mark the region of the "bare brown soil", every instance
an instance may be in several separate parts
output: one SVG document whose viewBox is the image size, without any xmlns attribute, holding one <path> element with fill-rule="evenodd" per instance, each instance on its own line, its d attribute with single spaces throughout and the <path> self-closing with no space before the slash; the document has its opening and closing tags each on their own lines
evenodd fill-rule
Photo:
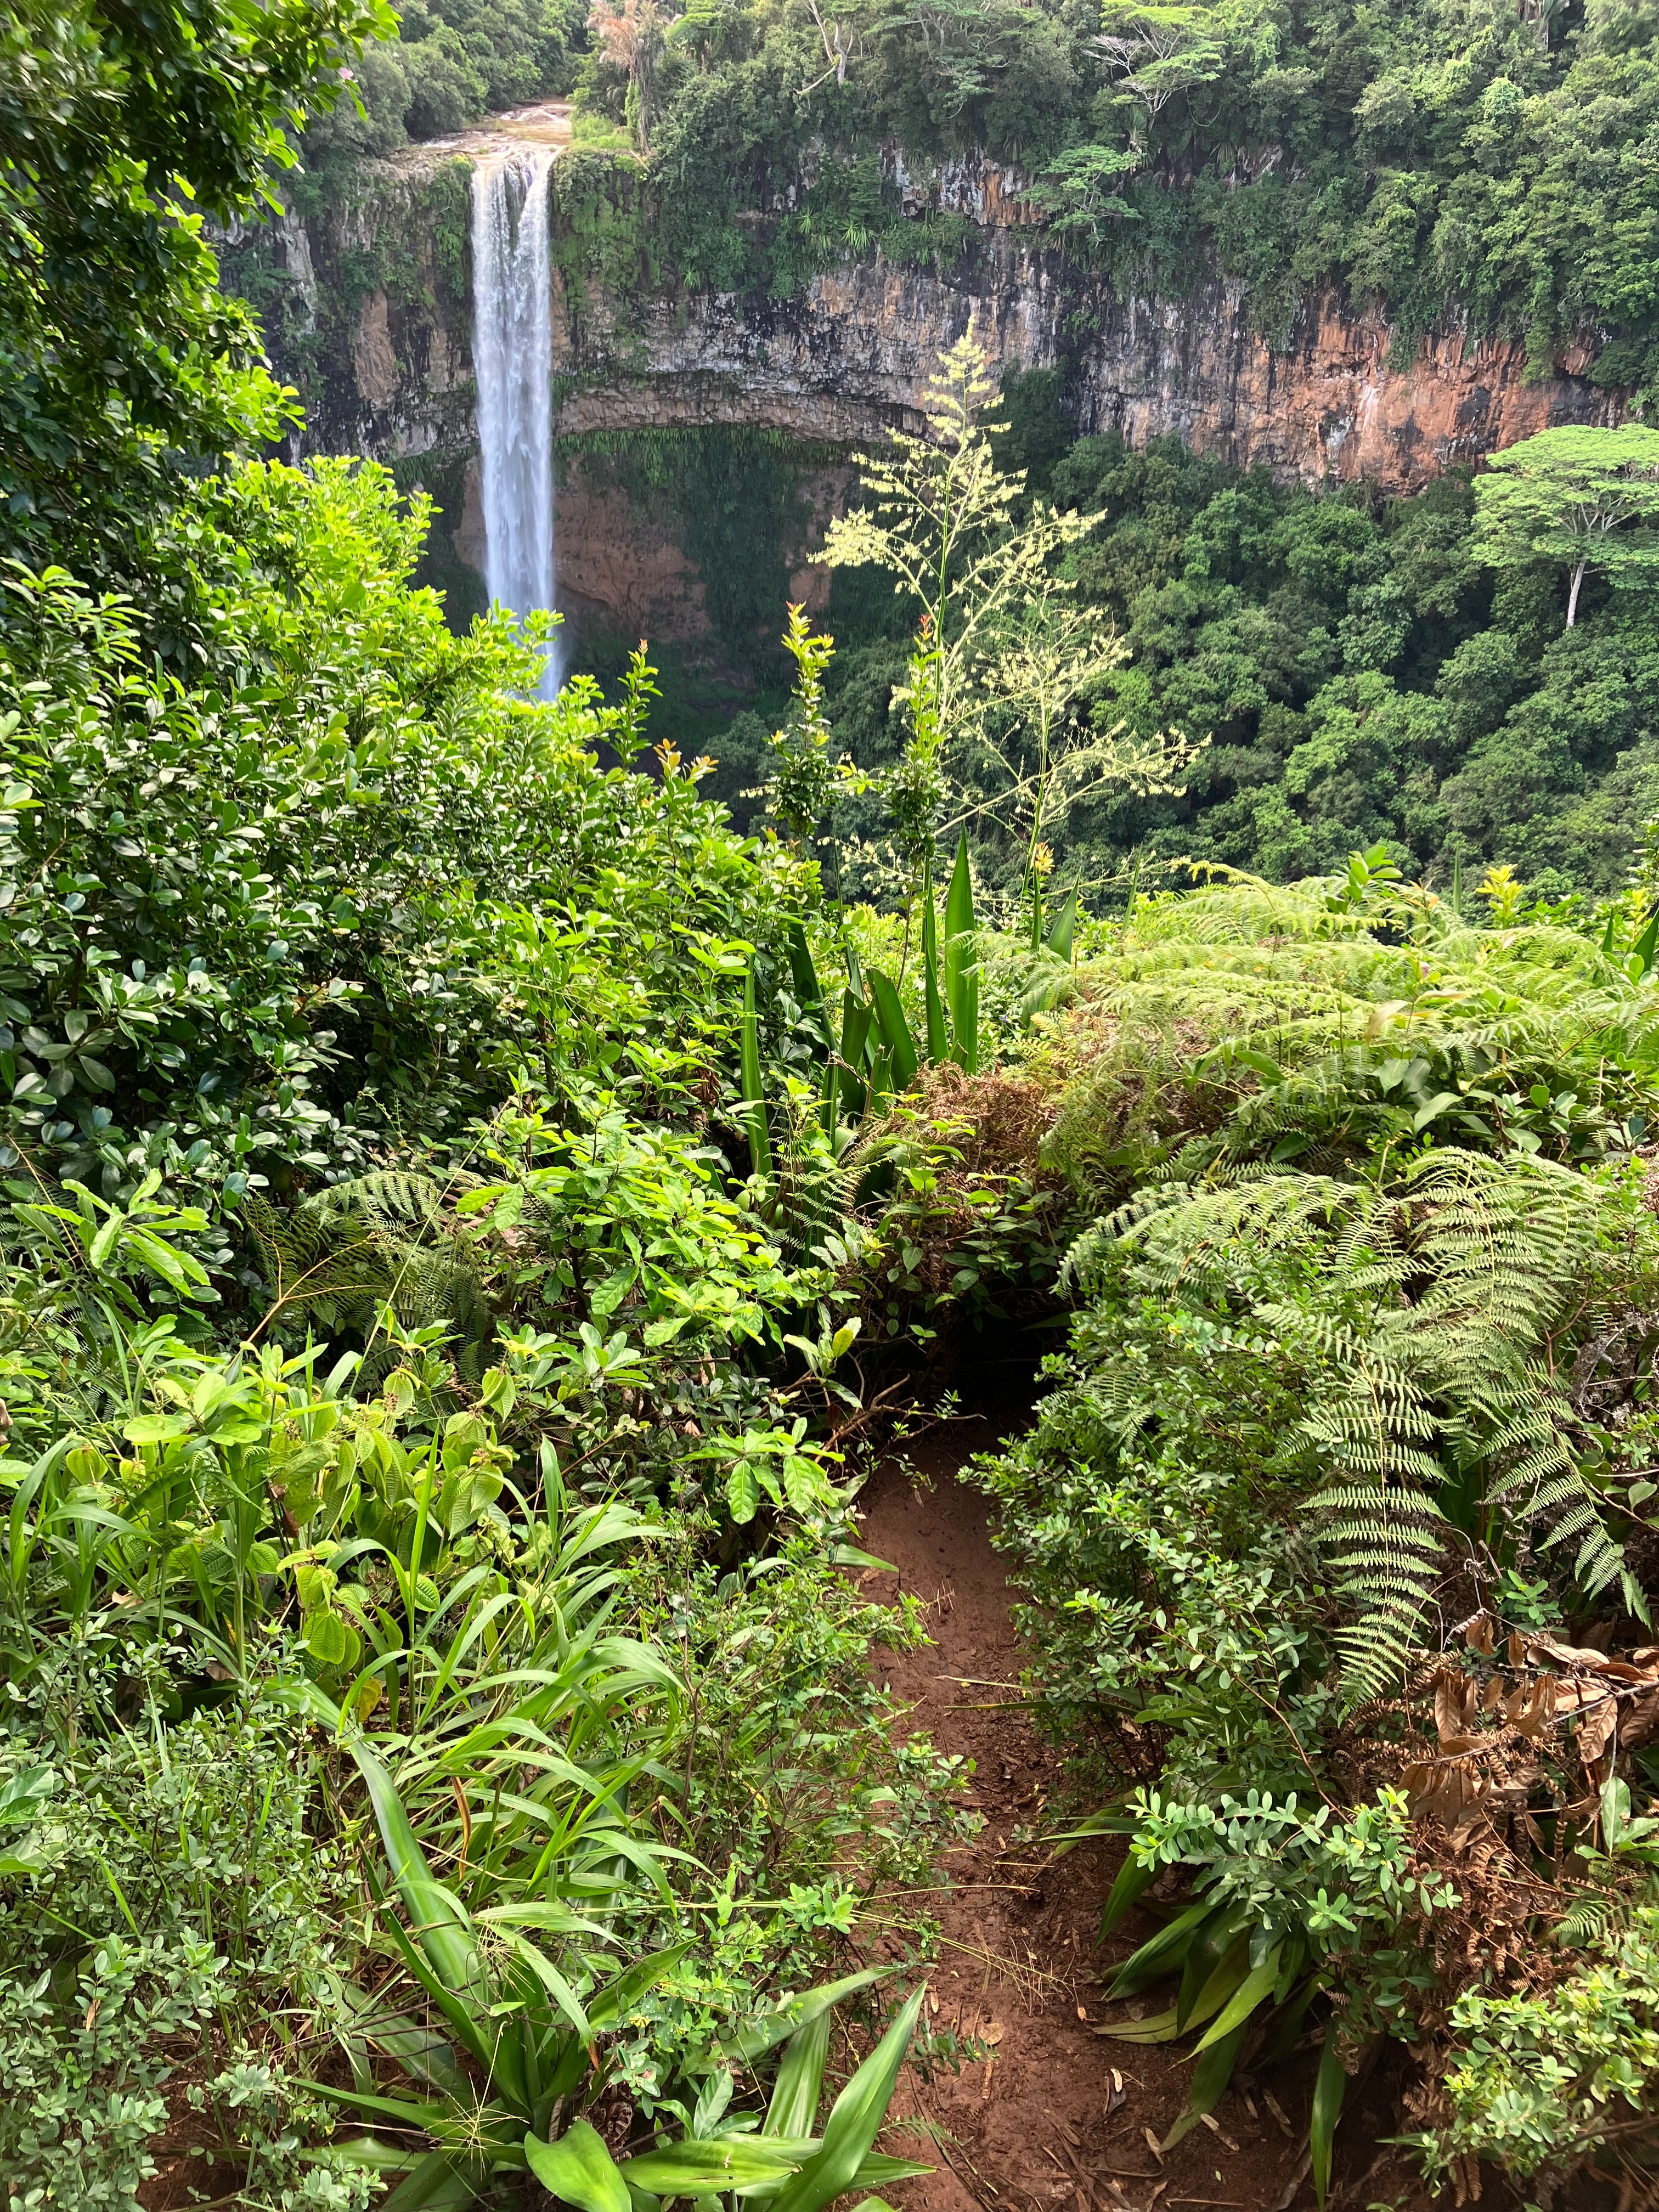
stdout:
<svg viewBox="0 0 1659 2212">
<path fill-rule="evenodd" d="M 1101 2000 L 1111 1969 L 1161 1924 L 1138 1909 L 1096 1950 L 1099 1913 L 1124 1852 L 1115 1838 L 1085 1844 L 1060 1856 L 1015 1835 L 1057 1829 L 1066 1805 L 1061 1760 L 1018 1709 L 1023 1651 L 1012 1624 L 1006 1574 L 988 1537 L 986 1501 L 955 1478 L 965 1458 L 996 1441 L 989 1424 L 965 1421 L 914 1455 L 921 1480 L 891 1464 L 878 1471 L 866 1494 L 862 1544 L 897 1572 L 866 1575 L 865 1593 L 877 1601 L 906 1592 L 924 1602 L 930 1644 L 916 1652 L 878 1654 L 884 1677 L 938 1749 L 973 1760 L 971 1795 L 985 1822 L 977 1841 L 951 1854 L 951 1890 L 936 1901 L 943 1936 L 930 1996 L 934 2028 L 978 2039 L 994 2055 L 957 2071 L 906 2069 L 887 2143 L 899 2155 L 939 2157 L 939 2172 L 896 2190 L 908 2212 L 1043 2212 L 1074 2202 L 1078 2212 L 1191 2212 L 1197 2207 L 1235 2208 L 1235 2212 L 1312 2212 L 1304 2151 L 1315 2057 L 1305 2051 L 1266 2075 L 1239 2075 L 1212 2117 L 1164 2155 L 1156 2148 L 1186 2105 L 1189 2062 L 1167 2047 L 1116 2044 L 1097 2032 L 1128 2008 Z M 1329 2212 L 1423 2197 L 1408 2166 L 1378 2142 L 1402 2127 L 1392 2087 L 1377 2077 L 1351 2094 L 1337 2146 Z M 934 2134 L 935 2149 L 916 2148 L 917 2122 Z"/>
</svg>

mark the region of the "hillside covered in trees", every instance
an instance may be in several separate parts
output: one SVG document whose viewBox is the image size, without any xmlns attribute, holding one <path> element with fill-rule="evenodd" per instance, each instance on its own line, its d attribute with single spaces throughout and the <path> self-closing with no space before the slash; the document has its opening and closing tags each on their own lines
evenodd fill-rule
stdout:
<svg viewBox="0 0 1659 2212">
<path fill-rule="evenodd" d="M 1059 881 L 1112 901 L 1135 873 L 1147 883 L 1179 861 L 1219 862 L 1282 880 L 1337 866 L 1354 843 L 1384 844 L 1405 872 L 1450 890 L 1498 861 L 1552 898 L 1613 894 L 1642 858 L 1644 826 L 1659 810 L 1659 635 L 1644 517 L 1628 514 L 1607 566 L 1591 561 L 1573 592 L 1577 556 L 1570 529 L 1554 543 L 1481 501 L 1492 480 L 1455 471 L 1413 497 L 1385 499 L 1366 486 L 1320 495 L 1196 458 L 1172 437 L 1130 451 L 1116 434 L 1075 441 L 1053 403 L 1057 372 L 1032 372 L 1007 383 L 996 447 L 1006 465 L 1021 465 L 1028 491 L 1089 525 L 1061 561 L 1075 597 L 1113 630 L 1113 654 L 1082 684 L 1079 708 L 1093 726 L 1143 743 L 1173 730 L 1195 746 L 1175 796 L 1117 787 L 1081 795 L 1051 827 Z M 902 611 L 869 577 L 838 570 L 825 622 L 839 647 L 825 683 L 835 736 L 860 763 L 878 770 L 902 744 Z M 752 711 L 710 745 L 721 764 L 718 787 L 746 818 L 766 728 Z M 1622 450 L 1598 433 L 1549 433 L 1520 450 L 1559 455 L 1559 500 L 1572 497 L 1572 453 Z M 988 884 L 1017 884 L 1020 851 L 987 833 L 978 848 Z M 871 807 L 852 801 L 835 818 L 849 843 L 869 834 Z M 1650 469 L 1659 442 L 1638 428 L 1626 441 Z M 994 762 L 964 771 L 995 785 Z"/>
<path fill-rule="evenodd" d="M 325 177 L 361 154 L 453 129 L 486 110 L 556 93 L 577 96 L 579 133 L 599 143 L 614 125 L 656 158 L 659 251 L 694 287 L 787 286 L 850 247 L 907 248 L 907 225 L 878 148 L 896 149 L 917 168 L 977 149 L 1030 179 L 1035 222 L 1068 252 L 1107 269 L 1121 289 L 1180 293 L 1212 269 L 1248 286 L 1257 327 L 1284 333 L 1308 291 L 1333 284 L 1358 301 L 1381 301 L 1405 348 L 1448 312 L 1522 337 L 1535 366 L 1576 345 L 1607 385 L 1645 390 L 1659 374 L 1653 167 L 1659 72 L 1651 12 L 1629 0 L 1511 5 L 1443 0 L 1370 12 L 1340 0 L 1123 0 L 1100 11 L 1083 0 L 814 7 L 804 0 L 603 0 L 592 10 L 446 0 L 406 10 L 397 39 L 369 46 L 356 69 L 366 115 L 340 103 L 307 134 L 307 162 Z M 760 233 L 736 220 L 804 174 L 808 186 L 781 228 Z M 949 251 L 938 234 L 908 247 Z"/>
<path fill-rule="evenodd" d="M 660 164 L 665 250 L 714 280 L 755 160 L 981 137 L 1047 177 L 1080 252 L 1182 257 L 1262 240 L 1258 298 L 1330 276 L 1522 320 L 1541 357 L 1566 331 L 1646 347 L 1646 17 L 1340 15 L 708 12 L 633 25 L 388 14 L 335 0 L 25 3 L 0 25 L 0 2152 L 8 2206 L 311 2212 L 566 2205 L 576 2212 L 877 2212 L 973 2178 L 990 2106 L 1020 2134 L 1018 2202 L 1210 2203 L 1224 2143 L 1247 2207 L 1653 2202 L 1659 2189 L 1659 883 L 1646 813 L 1659 430 L 1547 429 L 1408 501 L 1303 495 L 1157 447 L 1073 438 L 1041 382 L 995 389 L 970 334 L 939 359 L 923 426 L 884 440 L 821 544 L 842 640 L 781 605 L 789 704 L 750 728 L 739 822 L 668 727 L 647 647 L 612 682 L 547 682 L 548 613 L 458 623 L 414 580 L 432 510 L 374 461 L 277 458 L 295 414 L 216 253 L 317 148 L 369 128 L 380 87 L 522 64 L 514 98 L 574 70 Z M 963 1706 L 1042 1733 L 1042 1787 L 930 1742 L 893 1686 L 957 1601 L 950 1586 L 892 1588 L 860 1525 L 866 1486 L 910 1495 L 939 1442 L 984 1504 L 1018 1599 L 1018 1680 L 963 1677 Z M 1073 2126 L 1045 2059 L 1062 2036 L 1097 2037 Z"/>
</svg>

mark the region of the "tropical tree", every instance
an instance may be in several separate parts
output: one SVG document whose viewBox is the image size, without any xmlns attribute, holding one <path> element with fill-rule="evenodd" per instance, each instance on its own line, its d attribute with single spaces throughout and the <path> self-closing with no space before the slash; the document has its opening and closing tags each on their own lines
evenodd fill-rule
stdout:
<svg viewBox="0 0 1659 2212">
<path fill-rule="evenodd" d="M 1118 74 L 1120 93 L 1127 93 L 1152 121 L 1177 94 L 1211 81 L 1220 73 L 1226 54 L 1224 21 L 1219 9 L 1170 0 L 1107 0 L 1102 10 L 1102 31 L 1091 43 Z"/>
<path fill-rule="evenodd" d="M 650 151 L 650 131 L 654 115 L 656 79 L 667 32 L 674 21 L 672 12 L 659 4 L 659 0 L 595 0 L 589 17 L 590 27 L 612 64 L 626 76 L 640 152 Z"/>
<path fill-rule="evenodd" d="M 1659 579 L 1659 542 L 1648 526 L 1659 521 L 1659 430 L 1633 424 L 1610 430 L 1577 424 L 1548 430 L 1485 459 L 1487 473 L 1476 480 L 1475 553 L 1492 567 L 1515 566 L 1543 557 L 1563 562 L 1571 569 L 1565 627 L 1574 627 L 1583 576 L 1592 566 L 1606 570 L 1615 584 L 1634 585 Z"/>
<path fill-rule="evenodd" d="M 1116 225 L 1133 214 L 1115 187 L 1126 172 L 1134 170 L 1139 157 L 1133 150 L 1090 143 L 1067 149 L 1044 170 L 1027 197 L 1047 218 L 1051 228 L 1069 243 L 1086 250 L 1097 247 Z"/>
<path fill-rule="evenodd" d="M 382 0 L 163 0 L 137 10 L 102 0 L 20 0 L 0 15 L 0 556 L 131 570 L 134 525 L 168 502 L 190 474 L 167 464 L 168 453 L 212 459 L 270 440 L 291 416 L 291 399 L 264 370 L 258 325 L 245 304 L 222 293 L 206 222 L 226 225 L 275 204 L 270 176 L 295 161 L 291 134 L 307 110 L 329 107 L 342 91 L 343 65 L 366 36 L 390 34 L 397 20 Z"/>
</svg>

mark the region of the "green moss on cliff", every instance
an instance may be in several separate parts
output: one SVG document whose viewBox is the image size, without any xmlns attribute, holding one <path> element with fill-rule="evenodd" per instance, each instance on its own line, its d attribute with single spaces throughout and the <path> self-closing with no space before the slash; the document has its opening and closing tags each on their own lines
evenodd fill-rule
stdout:
<svg viewBox="0 0 1659 2212">
<path fill-rule="evenodd" d="M 467 469 L 473 456 L 470 448 L 434 451 L 394 462 L 392 471 L 401 492 L 423 489 L 434 501 L 432 525 L 413 579 L 415 585 L 436 590 L 443 598 L 446 620 L 451 630 L 464 634 L 476 617 L 487 611 L 488 597 L 484 579 L 461 558 L 454 543 L 464 520 Z"/>
<path fill-rule="evenodd" d="M 802 555 L 811 519 L 802 491 L 802 477 L 840 457 L 835 451 L 749 425 L 646 428 L 592 434 L 557 441 L 558 465 L 564 470 L 577 458 L 589 483 L 618 489 L 678 543 L 701 577 L 708 620 L 724 659 L 764 690 L 783 680 L 784 662 L 779 641 L 792 567 Z"/>
</svg>

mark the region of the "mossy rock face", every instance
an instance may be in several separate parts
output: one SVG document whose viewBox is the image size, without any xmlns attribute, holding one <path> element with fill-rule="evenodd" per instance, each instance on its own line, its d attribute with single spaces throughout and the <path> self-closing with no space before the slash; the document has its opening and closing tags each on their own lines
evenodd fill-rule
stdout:
<svg viewBox="0 0 1659 2212">
<path fill-rule="evenodd" d="M 842 458 L 836 452 L 745 426 L 714 426 L 590 433 L 556 441 L 557 481 L 568 493 L 578 480 L 584 498 L 623 501 L 629 514 L 677 546 L 700 594 L 701 618 L 673 625 L 689 646 L 702 630 L 709 657 L 767 689 L 784 675 L 780 637 L 784 611 L 811 538 L 815 503 L 809 489 L 811 477 Z"/>
<path fill-rule="evenodd" d="M 474 447 L 459 447 L 407 458 L 392 464 L 393 476 L 403 491 L 424 490 L 434 501 L 434 510 L 424 550 L 413 580 L 442 594 L 447 623 L 458 635 L 465 632 L 475 618 L 488 610 L 488 594 L 484 577 L 464 556 L 458 543 L 465 524 L 469 471 L 477 459 Z"/>
</svg>

